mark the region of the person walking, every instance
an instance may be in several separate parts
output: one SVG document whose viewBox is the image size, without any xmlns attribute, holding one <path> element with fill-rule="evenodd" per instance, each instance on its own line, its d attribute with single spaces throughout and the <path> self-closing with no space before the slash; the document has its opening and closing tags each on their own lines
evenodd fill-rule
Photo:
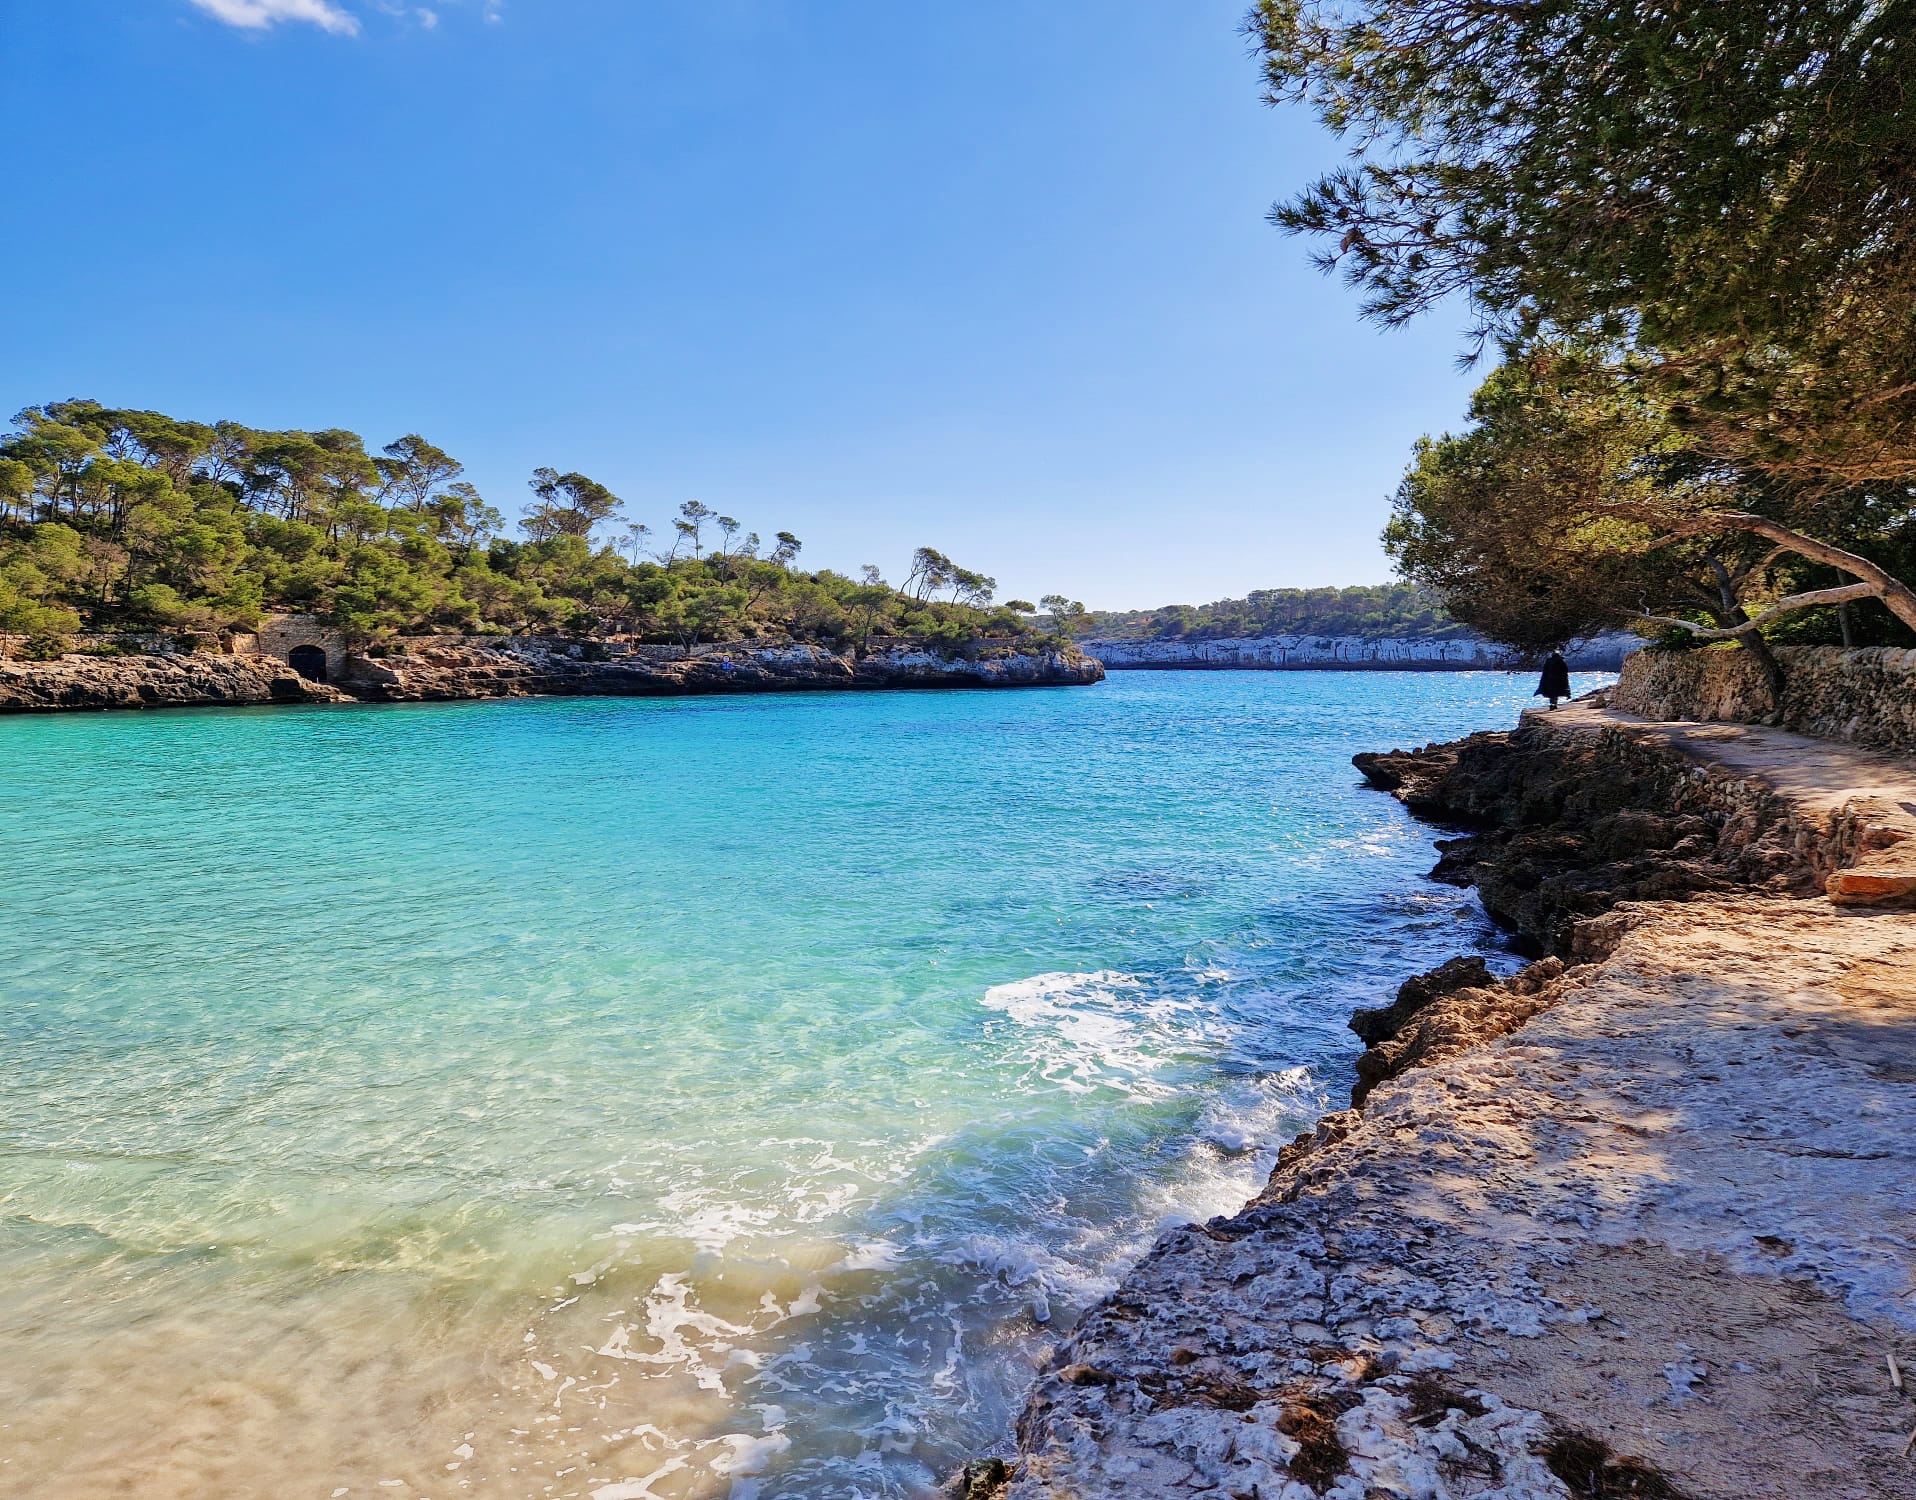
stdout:
<svg viewBox="0 0 1916 1500">
<path fill-rule="evenodd" d="M 1549 709 L 1554 711 L 1560 698 L 1567 699 L 1571 697 L 1571 692 L 1567 662 L 1561 652 L 1553 650 L 1543 664 L 1541 676 L 1533 696 L 1543 696 L 1548 699 Z"/>
</svg>

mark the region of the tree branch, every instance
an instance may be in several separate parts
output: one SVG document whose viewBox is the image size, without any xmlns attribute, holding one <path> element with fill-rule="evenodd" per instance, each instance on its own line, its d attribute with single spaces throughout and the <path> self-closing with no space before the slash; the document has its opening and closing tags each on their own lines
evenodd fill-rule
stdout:
<svg viewBox="0 0 1916 1500">
<path fill-rule="evenodd" d="M 1829 590 L 1792 597 L 1818 602 L 1839 602 L 1823 596 L 1843 592 L 1845 600 L 1867 597 L 1879 597 L 1900 621 L 1916 630 L 1916 592 L 1869 559 L 1757 515 L 1742 512 L 1722 511 L 1704 514 L 1681 524 L 1645 547 L 1646 551 L 1683 539 L 1722 530 L 1741 530 L 1765 537 L 1788 551 L 1829 565 L 1865 581 L 1866 586 L 1856 586 L 1856 591 Z M 1766 619 L 1782 607 L 1780 603 L 1764 613 Z"/>
<path fill-rule="evenodd" d="M 1637 617 L 1647 622 L 1685 629 L 1700 639 L 1712 640 L 1733 638 L 1753 631 L 1772 618 L 1795 610 L 1819 605 L 1840 604 L 1867 597 L 1879 597 L 1876 588 L 1867 582 L 1791 595 L 1777 601 L 1761 613 L 1741 624 L 1727 628 L 1703 627 L 1689 621 L 1647 613 Z"/>
</svg>

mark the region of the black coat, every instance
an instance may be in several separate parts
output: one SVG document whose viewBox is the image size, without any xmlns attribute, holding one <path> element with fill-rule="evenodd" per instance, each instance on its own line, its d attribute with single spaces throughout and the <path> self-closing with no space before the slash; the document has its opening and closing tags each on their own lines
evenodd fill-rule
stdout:
<svg viewBox="0 0 1916 1500">
<path fill-rule="evenodd" d="M 1571 692 L 1567 663 L 1560 653 L 1553 652 L 1544 662 L 1539 683 L 1533 695 L 1549 698 L 1570 698 Z"/>
</svg>

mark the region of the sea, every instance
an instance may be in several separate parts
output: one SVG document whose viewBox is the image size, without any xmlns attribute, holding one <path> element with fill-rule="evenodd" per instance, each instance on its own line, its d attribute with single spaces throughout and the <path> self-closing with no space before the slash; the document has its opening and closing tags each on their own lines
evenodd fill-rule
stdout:
<svg viewBox="0 0 1916 1500">
<path fill-rule="evenodd" d="M 1345 1021 L 1413 973 L 1466 951 L 1515 967 L 1471 893 L 1427 881 L 1435 835 L 1357 777 L 1350 755 L 1512 725 L 1534 682 L 1506 673 L 1121 672 L 1092 687 L 68 714 L 0 719 L 0 1495 L 45 1500 L 420 1500 L 922 1500 L 963 1461 L 1003 1451 L 1034 1369 L 1165 1228 L 1233 1211 L 1262 1185 L 1280 1145 L 1347 1098 L 1357 1044 Z"/>
</svg>

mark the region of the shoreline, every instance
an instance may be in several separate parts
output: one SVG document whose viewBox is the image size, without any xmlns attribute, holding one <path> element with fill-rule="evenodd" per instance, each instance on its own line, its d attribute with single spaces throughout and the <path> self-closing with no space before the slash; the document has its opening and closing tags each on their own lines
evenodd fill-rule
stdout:
<svg viewBox="0 0 1916 1500">
<path fill-rule="evenodd" d="M 1204 671 L 1209 670 L 1288 671 L 1337 670 L 1431 672 L 1468 671 L 1536 671 L 1539 663 L 1476 636 L 1343 636 L 1280 634 L 1257 636 L 1151 639 L 1087 636 L 1077 643 L 1110 670 Z M 1620 634 L 1572 644 L 1566 652 L 1572 672 L 1616 673 L 1626 657 L 1643 644 L 1637 637 Z"/>
<path fill-rule="evenodd" d="M 1365 1043 L 1352 1103 L 1282 1150 L 1268 1186 L 1235 1215 L 1170 1232 L 1062 1345 L 1030 1393 L 1010 1468 L 975 1467 L 953 1483 L 966 1500 L 1201 1494 L 1353 1500 L 1376 1493 L 1525 1500 L 1626 1492 L 1714 1500 L 1758 1494 L 1868 1498 L 1906 1493 L 1912 1470 L 1899 1453 L 1916 1405 L 1887 1382 L 1885 1351 L 1916 1365 L 1916 1284 L 1903 1251 L 1916 1237 L 1916 1072 L 1903 1045 L 1916 1025 L 1916 763 L 1772 730 L 1632 720 L 1582 700 L 1567 711 L 1526 713 L 1520 730 L 1356 759 L 1370 783 L 1462 836 L 1441 839 L 1436 879 L 1470 885 L 1537 960 L 1505 981 L 1466 958 L 1405 982 L 1394 1003 L 1352 1017 Z"/>
<path fill-rule="evenodd" d="M 842 690 L 982 689 L 1090 685 L 1104 678 L 1103 666 L 1074 649 L 999 650 L 969 654 L 898 645 L 860 656 L 807 645 L 719 649 L 664 661 L 637 654 L 595 661 L 574 643 L 548 646 L 524 643 L 498 647 L 416 645 L 402 654 L 344 658 L 336 681 L 310 678 L 274 656 L 193 654 L 67 655 L 46 662 L 0 661 L 0 715 L 111 710 L 484 700 L 527 697 L 675 697 Z"/>
<path fill-rule="evenodd" d="M 1497 663 L 1482 661 L 1401 661 L 1333 660 L 1280 663 L 1229 661 L 1124 662 L 1099 659 L 1108 672 L 1218 672 L 1231 671 L 1260 673 L 1345 672 L 1421 674 L 1484 673 L 1521 674 L 1534 673 L 1538 668 L 1526 663 Z M 1615 666 L 1572 666 L 1574 672 L 1598 672 L 1615 675 Z"/>
</svg>

